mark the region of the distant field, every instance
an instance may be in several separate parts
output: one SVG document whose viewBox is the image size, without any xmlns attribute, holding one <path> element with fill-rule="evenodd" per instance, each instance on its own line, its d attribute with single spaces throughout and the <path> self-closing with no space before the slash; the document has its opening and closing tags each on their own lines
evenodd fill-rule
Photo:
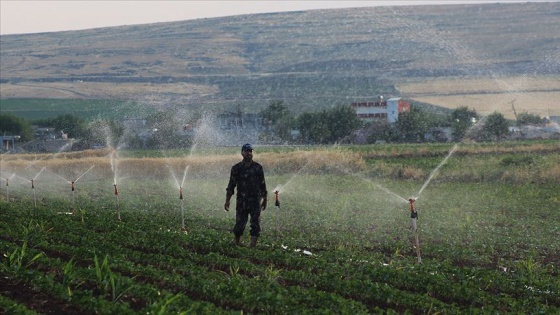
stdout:
<svg viewBox="0 0 560 315">
<path fill-rule="evenodd" d="M 524 76 L 522 77 L 496 78 L 468 79 L 458 78 L 448 78 L 419 82 L 410 82 L 397 85 L 403 96 L 414 100 L 452 109 L 464 106 L 474 109 L 480 114 L 487 115 L 497 111 L 503 114 L 506 118 L 513 119 L 514 115 L 512 108 L 512 102 L 518 114 L 524 112 L 535 114 L 542 116 L 560 115 L 560 77 L 541 77 L 537 78 Z"/>
<path fill-rule="evenodd" d="M 199 99 L 201 105 L 208 101 L 201 101 L 205 96 L 219 93 L 218 87 L 181 83 L 158 84 L 138 83 L 97 83 L 69 82 L 65 83 L 1 84 L 2 91 L 1 108 L 2 113 L 11 113 L 20 117 L 29 119 L 51 117 L 71 112 L 81 117 L 88 118 L 100 117 L 115 118 L 126 116 L 144 116 L 160 108 L 164 108 L 176 98 Z M 481 115 L 488 115 L 497 110 L 509 119 L 515 119 L 512 107 L 512 101 L 518 114 L 525 112 L 539 115 L 543 117 L 560 115 L 560 77 L 520 77 L 472 78 L 452 77 L 400 83 L 396 86 L 404 98 L 437 106 L 452 109 L 464 106 L 474 109 Z M 347 87 L 342 87 L 335 93 L 351 93 Z M 187 106 L 196 111 L 198 105 L 192 104 Z M 221 100 L 225 104 L 231 101 Z"/>
<path fill-rule="evenodd" d="M 161 95 L 172 94 L 180 94 L 185 97 L 198 95 L 216 92 L 214 87 L 203 85 L 180 83 L 161 83 L 157 84 L 149 83 L 117 83 L 95 82 L 86 82 L 76 81 L 72 82 L 17 84 L 0 84 L 3 99 L 12 98 L 42 98 L 65 99 L 83 98 L 90 99 L 124 99 L 143 100 L 150 101 L 150 96 L 158 95 L 158 99 L 166 99 Z"/>
<path fill-rule="evenodd" d="M 2 99 L 0 102 L 1 114 L 11 114 L 26 119 L 35 119 L 53 117 L 66 114 L 71 114 L 86 119 L 100 118 L 111 119 L 121 118 L 126 116 L 131 117 L 143 117 L 155 111 L 155 109 L 142 103 L 120 100 L 92 100 L 70 99 Z"/>
</svg>

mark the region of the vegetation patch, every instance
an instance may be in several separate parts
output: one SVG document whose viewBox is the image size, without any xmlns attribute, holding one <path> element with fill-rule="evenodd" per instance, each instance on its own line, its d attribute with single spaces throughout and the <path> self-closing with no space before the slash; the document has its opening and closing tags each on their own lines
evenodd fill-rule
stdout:
<svg viewBox="0 0 560 315">
<path fill-rule="evenodd" d="M 0 215 L 0 271 L 4 280 L 0 297 L 0 310 L 25 314 L 57 312 L 68 314 L 118 313 L 123 314 L 198 314 L 257 313 L 296 314 L 338 311 L 342 313 L 479 313 L 557 313 L 560 309 L 559 243 L 550 241 L 558 236 L 560 221 L 554 211 L 559 206 L 558 180 L 537 172 L 559 163 L 556 153 L 546 151 L 557 144 L 542 142 L 526 145 L 538 149 L 510 152 L 504 145 L 484 146 L 493 153 L 476 155 L 467 144 L 462 155 L 439 156 L 426 151 L 452 149 L 443 147 L 420 148 L 416 145 L 320 148 L 270 148 L 254 155 L 265 167 L 269 192 L 280 190 L 281 208 L 271 204 L 262 214 L 262 236 L 256 248 L 234 246 L 231 231 L 236 213 L 222 211 L 230 165 L 241 158 L 225 150 L 220 154 L 152 158 L 134 157 L 142 152 L 118 152 L 111 163 L 111 152 L 99 150 L 62 155 L 19 156 L 3 155 L 2 179 L 13 176 L 0 192 Z M 414 245 L 408 198 L 416 197 L 421 264 Z M 372 158 L 367 152 L 418 152 L 411 154 Z M 74 191 L 64 179 L 80 169 Z M 184 199 L 180 199 L 178 186 L 184 176 Z M 120 185 L 118 199 L 113 193 L 113 183 Z M 91 172 L 84 173 L 92 163 L 97 163 Z M 33 189 L 28 179 L 36 176 Z M 467 170 L 474 180 L 465 180 Z M 519 180 L 512 185 L 508 176 Z M 25 293 L 38 299 L 23 298 Z M 180 227 L 184 217 L 186 231 Z M 401 176 L 392 174 L 402 168 Z"/>
</svg>

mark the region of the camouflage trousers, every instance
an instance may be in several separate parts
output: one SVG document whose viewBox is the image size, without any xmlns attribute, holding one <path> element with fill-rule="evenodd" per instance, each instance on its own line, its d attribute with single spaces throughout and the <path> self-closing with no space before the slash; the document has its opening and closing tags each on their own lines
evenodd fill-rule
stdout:
<svg viewBox="0 0 560 315">
<path fill-rule="evenodd" d="M 259 237 L 261 229 L 260 224 L 260 215 L 261 213 L 260 198 L 246 198 L 242 199 L 237 199 L 236 204 L 236 221 L 235 225 L 233 229 L 233 233 L 237 236 L 241 236 L 245 230 L 248 220 L 250 223 L 250 235 L 252 236 Z"/>
</svg>

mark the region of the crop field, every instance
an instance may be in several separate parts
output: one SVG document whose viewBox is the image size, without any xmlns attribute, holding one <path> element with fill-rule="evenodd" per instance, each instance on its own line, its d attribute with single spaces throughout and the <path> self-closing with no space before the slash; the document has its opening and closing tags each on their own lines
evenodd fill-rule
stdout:
<svg viewBox="0 0 560 315">
<path fill-rule="evenodd" d="M 474 78 L 470 79 L 449 77 L 433 80 L 424 80 L 420 82 L 409 82 L 397 85 L 403 96 L 413 100 L 452 109 L 464 106 L 474 109 L 481 115 L 489 115 L 496 111 L 503 114 L 507 119 L 516 119 L 512 107 L 512 101 L 518 115 L 525 112 L 543 117 L 560 115 L 560 105 L 557 101 L 560 97 L 560 78 L 556 76 L 544 77 L 523 77 Z"/>
<path fill-rule="evenodd" d="M 53 83 L 49 82 L 29 83 L 30 84 L 19 83 L 15 84 L 9 83 L 0 84 L 2 91 L 2 96 L 4 99 L 35 98 L 39 95 L 43 98 L 64 100 L 73 99 L 122 99 L 141 100 L 145 102 L 150 102 L 156 94 L 160 102 L 164 102 L 165 97 L 161 95 L 177 95 L 198 96 L 207 93 L 215 92 L 216 88 L 210 86 L 188 83 L 171 83 L 163 84 L 141 83 L 127 83 L 83 82 L 77 81 L 75 82 L 61 82 Z"/>
<path fill-rule="evenodd" d="M 49 99 L 43 98 L 39 99 L 27 98 L 20 98 L 18 99 L 4 99 L 0 100 L 0 104 L 2 109 L 2 114 L 11 114 L 26 119 L 30 120 L 50 117 L 53 118 L 61 115 L 70 114 L 81 118 L 90 120 L 98 118 L 115 120 L 119 120 L 125 117 L 145 117 L 155 112 L 156 108 L 145 103 L 139 103 L 132 101 L 124 100 L 82 99 Z"/>
<path fill-rule="evenodd" d="M 248 313 L 293 314 L 466 314 L 556 314 L 560 312 L 560 220 L 557 211 L 560 205 L 560 145 L 556 140 L 475 144 L 446 144 L 256 148 L 255 160 L 264 165 L 269 195 L 268 207 L 261 216 L 263 231 L 256 248 L 248 247 L 248 229 L 242 239 L 244 246 L 235 247 L 232 232 L 236 211 L 223 211 L 230 166 L 242 158 L 234 148 L 198 148 L 189 152 L 169 151 L 117 151 L 103 150 L 37 155 L 2 155 L 0 202 L 0 310 L 7 314 L 244 314 Z M 417 235 L 411 227 L 409 198 L 416 198 Z M 279 206 L 275 206 L 274 191 L 279 191 Z"/>
</svg>

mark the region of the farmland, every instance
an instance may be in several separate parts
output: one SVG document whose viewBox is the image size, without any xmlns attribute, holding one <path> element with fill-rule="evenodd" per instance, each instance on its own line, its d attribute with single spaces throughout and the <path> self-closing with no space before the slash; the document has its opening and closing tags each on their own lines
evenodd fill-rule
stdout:
<svg viewBox="0 0 560 315">
<path fill-rule="evenodd" d="M 0 304 L 5 313 L 30 314 L 38 313 L 77 314 L 271 313 L 280 314 L 326 313 L 360 314 L 373 313 L 557 313 L 560 309 L 560 233 L 560 220 L 555 212 L 560 203 L 560 145 L 556 142 L 536 142 L 461 144 L 453 152 L 451 144 L 390 145 L 308 148 L 258 148 L 255 157 L 266 169 L 270 205 L 262 216 L 263 233 L 256 248 L 235 247 L 230 231 L 236 214 L 222 211 L 229 167 L 241 158 L 234 148 L 209 148 L 153 153 L 138 151 L 94 151 L 38 155 L 3 155 L 0 222 L 1 284 Z M 413 247 L 407 198 L 417 197 L 421 264 Z M 280 191 L 280 207 L 274 207 L 273 190 Z M 184 199 L 179 199 L 179 186 L 183 187 Z M 119 195 L 114 195 L 114 184 L 119 186 Z M 75 191 L 69 188 L 75 179 Z"/>
<path fill-rule="evenodd" d="M 544 117 L 560 115 L 560 107 L 558 103 L 560 96 L 560 78 L 555 76 L 535 77 L 521 76 L 523 77 L 498 77 L 460 78 L 447 77 L 419 82 L 410 81 L 398 85 L 400 92 L 413 100 L 451 109 L 466 106 L 475 110 L 482 115 L 488 115 L 496 111 L 503 114 L 507 119 L 515 119 L 515 114 L 512 108 L 512 102 L 518 114 L 525 112 L 538 115 Z"/>
</svg>

